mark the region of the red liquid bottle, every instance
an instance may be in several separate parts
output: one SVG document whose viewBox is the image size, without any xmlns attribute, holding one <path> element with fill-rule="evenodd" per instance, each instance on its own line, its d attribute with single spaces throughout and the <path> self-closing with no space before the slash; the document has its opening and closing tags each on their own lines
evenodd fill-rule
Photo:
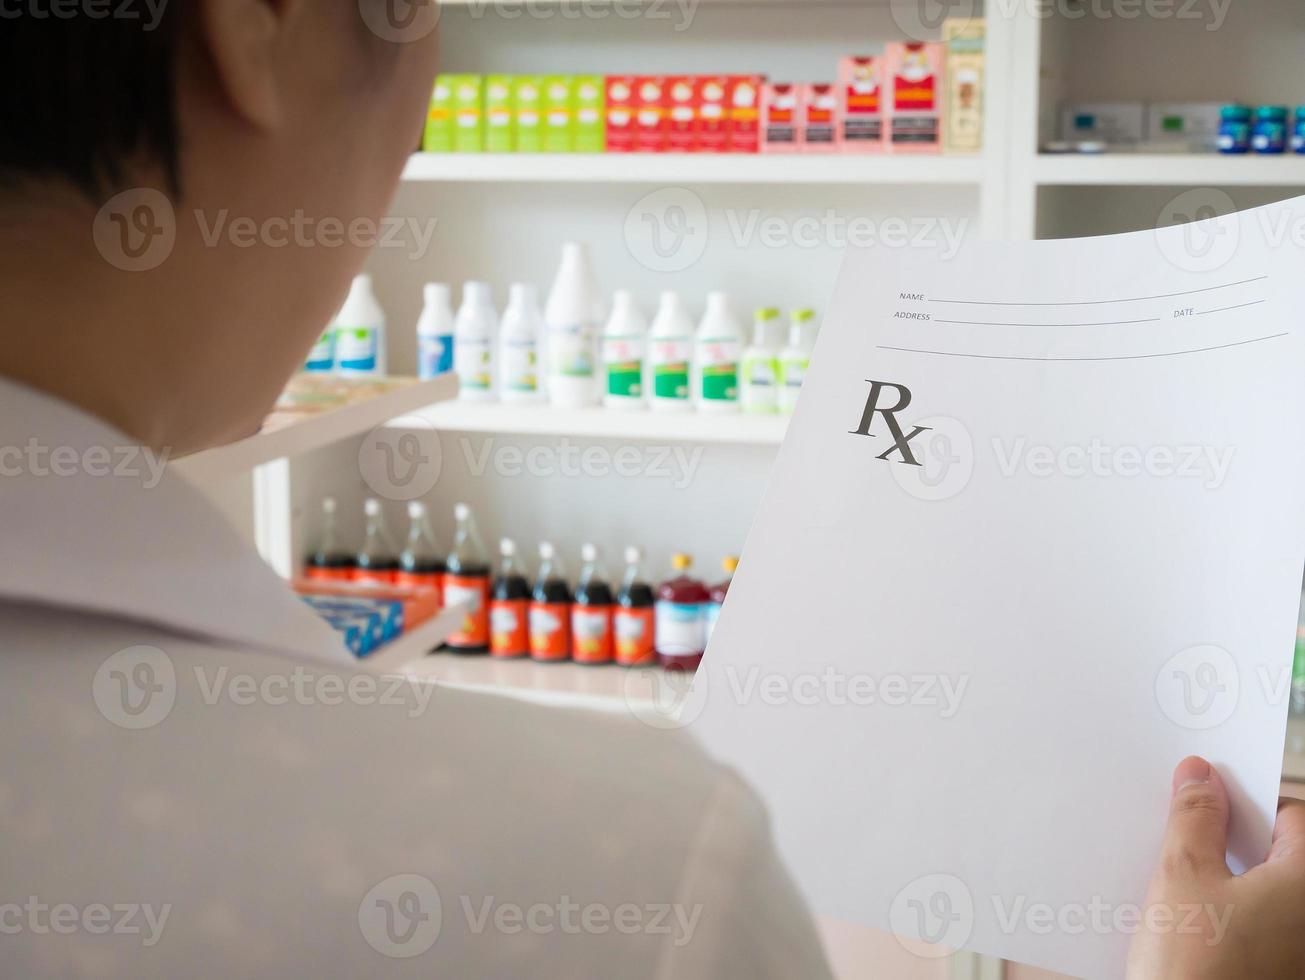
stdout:
<svg viewBox="0 0 1305 980">
<path fill-rule="evenodd" d="M 705 608 L 704 625 L 704 643 L 709 644 L 733 577 L 738 567 L 738 557 L 728 556 L 722 560 L 722 567 L 727 577 L 721 582 L 711 587 L 709 601 Z"/>
<path fill-rule="evenodd" d="M 516 658 L 528 656 L 530 650 L 528 623 L 530 594 L 530 586 L 518 563 L 515 541 L 505 538 L 500 543 L 501 564 L 491 590 L 490 609 L 490 655 L 499 658 Z"/>
<path fill-rule="evenodd" d="M 489 648 L 489 618 L 490 568 L 487 555 L 478 533 L 470 507 L 460 503 L 455 506 L 456 528 L 454 546 L 446 564 L 444 599 L 446 607 L 460 605 L 464 607 L 462 624 L 446 641 L 446 647 L 456 653 L 469 654 L 486 653 Z"/>
<path fill-rule="evenodd" d="M 616 662 L 622 666 L 633 667 L 653 664 L 658 661 L 654 643 L 655 631 L 655 596 L 653 588 L 644 578 L 641 567 L 643 555 L 638 547 L 627 547 L 625 554 L 627 566 L 617 598 L 617 604 L 613 614 L 614 654 Z"/>
<path fill-rule="evenodd" d="M 695 671 L 700 663 L 705 647 L 704 607 L 710 600 L 709 591 L 703 583 L 687 574 L 693 565 L 691 556 L 681 553 L 673 556 L 672 567 L 676 574 L 658 588 L 656 607 L 656 648 L 659 662 L 668 670 Z"/>
<path fill-rule="evenodd" d="M 572 608 L 572 635 L 573 659 L 578 663 L 596 665 L 611 664 L 613 657 L 612 631 L 613 593 L 606 579 L 597 547 L 586 543 L 582 548 L 583 567 L 575 594 L 575 602 Z"/>
<path fill-rule="evenodd" d="M 529 611 L 531 656 L 535 660 L 545 662 L 567 661 L 571 656 L 571 617 L 572 595 L 560 560 L 552 543 L 542 542 L 539 550 L 541 563 Z"/>
<path fill-rule="evenodd" d="M 380 502 L 369 498 L 365 503 L 367 526 L 365 542 L 357 557 L 353 580 L 361 583 L 393 585 L 399 569 L 398 550 L 387 528 Z"/>
<path fill-rule="evenodd" d="M 407 506 L 411 523 L 406 546 L 400 557 L 400 566 L 395 578 L 396 584 L 407 587 L 435 589 L 443 603 L 442 594 L 446 566 L 435 539 L 425 505 L 414 501 Z"/>
<path fill-rule="evenodd" d="M 316 581 L 347 581 L 352 579 L 355 565 L 355 556 L 339 547 L 336 526 L 336 500 L 328 496 L 321 501 L 322 514 L 318 542 L 312 553 L 308 555 L 305 564 L 305 578 Z"/>
</svg>

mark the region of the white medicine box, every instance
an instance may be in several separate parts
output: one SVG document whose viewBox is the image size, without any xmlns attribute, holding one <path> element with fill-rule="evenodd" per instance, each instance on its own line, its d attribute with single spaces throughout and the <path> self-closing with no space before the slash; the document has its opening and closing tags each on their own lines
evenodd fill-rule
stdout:
<svg viewBox="0 0 1305 980">
<path fill-rule="evenodd" d="M 1131 145 L 1141 142 L 1145 137 L 1146 111 L 1143 103 L 1075 103 L 1062 105 L 1061 116 L 1061 139 L 1068 141 L 1097 141 L 1112 145 Z"/>
<path fill-rule="evenodd" d="M 1193 151 L 1217 149 L 1223 102 L 1186 102 L 1182 103 L 1152 103 L 1147 108 L 1146 141 L 1155 144 L 1180 145 Z"/>
</svg>

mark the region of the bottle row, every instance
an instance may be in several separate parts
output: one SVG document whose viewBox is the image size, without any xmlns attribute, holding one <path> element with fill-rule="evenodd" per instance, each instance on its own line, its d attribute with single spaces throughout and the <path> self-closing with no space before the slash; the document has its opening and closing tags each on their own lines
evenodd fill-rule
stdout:
<svg viewBox="0 0 1305 980">
<path fill-rule="evenodd" d="M 953 18 L 944 25 L 944 43 L 892 42 L 880 54 L 844 57 L 838 64 L 838 82 L 797 83 L 771 82 L 763 75 L 441 75 L 436 79 L 422 140 L 425 153 L 608 153 L 977 152 L 983 144 L 984 24 L 974 18 Z"/>
<path fill-rule="evenodd" d="M 385 588 L 398 587 L 435 595 L 442 606 L 463 606 L 464 614 L 459 628 L 445 642 L 449 652 L 594 665 L 642 666 L 657 663 L 668 669 L 693 670 L 699 665 L 739 560 L 731 555 L 722 562 L 725 578 L 712 587 L 691 576 L 692 558 L 686 554 L 674 555 L 671 576 L 654 587 L 643 573 L 643 552 L 634 545 L 625 549 L 625 571 L 614 589 L 597 546 L 586 543 L 581 550 L 581 570 L 573 585 L 558 549 L 550 541 L 539 544 L 539 568 L 532 577 L 512 538 L 500 541 L 498 566 L 493 568 L 468 504 L 455 506 L 456 531 L 452 550 L 444 556 L 436 540 L 424 503 L 409 503 L 410 526 L 405 546 L 400 551 L 388 529 L 379 500 L 368 500 L 364 507 L 367 525 L 364 545 L 355 555 L 338 547 L 335 499 L 322 501 L 322 525 L 318 543 L 306 560 L 304 578 L 307 583 L 347 583 Z"/>
<path fill-rule="evenodd" d="M 778 308 L 757 310 L 750 334 L 724 291 L 708 295 L 704 315 L 697 322 L 679 293 L 663 291 L 651 325 L 630 291 L 616 291 L 610 310 L 582 244 L 567 243 L 556 279 L 542 311 L 533 284 L 515 283 L 501 319 L 488 283 L 467 282 L 455 316 L 450 286 L 438 282 L 426 285 L 424 308 L 417 326 L 419 374 L 424 380 L 452 371 L 459 377 L 461 398 L 472 401 L 543 402 L 570 408 L 601 404 L 610 408 L 718 412 L 791 413 L 806 373 L 818 327 L 814 310 L 793 310 L 786 330 Z M 322 336 L 305 369 L 351 375 L 382 374 L 385 370 L 385 318 L 368 276 L 359 276 L 333 326 Z"/>
</svg>

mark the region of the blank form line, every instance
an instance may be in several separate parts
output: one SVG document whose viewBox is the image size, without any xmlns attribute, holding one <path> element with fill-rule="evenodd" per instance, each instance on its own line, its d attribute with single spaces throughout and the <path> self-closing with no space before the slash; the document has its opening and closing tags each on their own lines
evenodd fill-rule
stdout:
<svg viewBox="0 0 1305 980">
<path fill-rule="evenodd" d="M 1160 317 L 1142 319 L 1117 321 L 1107 321 L 1088 323 L 1024 323 L 956 320 L 937 319 L 932 321 L 933 323 L 962 325 L 1025 327 L 1092 327 L 1110 325 L 1125 325 L 1160 322 Z"/>
<path fill-rule="evenodd" d="M 933 303 L 990 306 L 1027 306 L 1038 307 L 1061 306 L 1086 306 L 1148 301 L 1196 294 L 1234 287 L 1267 280 L 1267 274 L 1246 280 L 1204 288 L 1166 294 L 1129 298 L 1086 301 L 1030 302 L 1011 302 L 977 301 L 946 299 L 931 299 L 926 302 Z"/>
<path fill-rule="evenodd" d="M 1264 303 L 1266 300 L 1262 299 L 1255 301 L 1213 310 L 1200 311 L 1195 315 L 1205 315 L 1230 311 L 1245 308 Z"/>
<path fill-rule="evenodd" d="M 1077 361 L 1088 362 L 1132 360 L 1176 356 L 1222 350 L 1289 336 L 1287 332 L 1276 334 L 1227 344 L 1196 349 L 1135 355 L 1088 357 L 1041 357 L 979 354 L 963 352 L 916 349 L 883 345 L 877 345 L 878 349 L 912 353 L 960 357 L 1020 361 Z"/>
</svg>

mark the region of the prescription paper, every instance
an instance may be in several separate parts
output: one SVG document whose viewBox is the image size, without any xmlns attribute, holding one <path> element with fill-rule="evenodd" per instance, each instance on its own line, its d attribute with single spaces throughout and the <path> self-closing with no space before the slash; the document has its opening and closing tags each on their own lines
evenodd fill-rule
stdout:
<svg viewBox="0 0 1305 980">
<path fill-rule="evenodd" d="M 961 947 L 1086 977 L 1119 976 L 1162 839 L 1174 764 L 1199 753 L 1221 768 L 1234 798 L 1229 858 L 1238 871 L 1266 856 L 1278 791 L 1305 546 L 1301 438 L 1305 376 L 1305 199 L 1191 225 L 1098 239 L 975 245 L 950 262 L 924 251 L 850 251 L 793 420 L 682 720 L 717 756 L 739 768 L 768 801 L 781 851 L 817 913 L 892 930 L 921 957 Z"/>
</svg>

